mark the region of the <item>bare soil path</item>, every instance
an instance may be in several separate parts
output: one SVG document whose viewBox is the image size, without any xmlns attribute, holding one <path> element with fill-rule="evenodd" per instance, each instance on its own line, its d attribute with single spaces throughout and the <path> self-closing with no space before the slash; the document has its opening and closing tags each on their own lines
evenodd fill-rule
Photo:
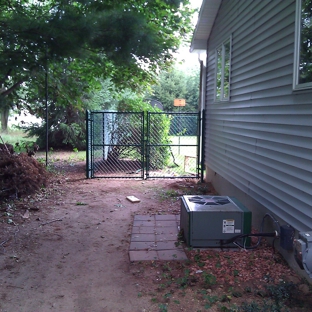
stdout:
<svg viewBox="0 0 312 312">
<path fill-rule="evenodd" d="M 176 181 L 108 180 L 100 179 L 85 180 L 84 175 L 84 163 L 57 166 L 59 170 L 67 173 L 54 182 L 53 187 L 47 189 L 46 193 L 33 201 L 27 202 L 27 207 L 30 208 L 29 218 L 23 219 L 24 209 L 16 212 L 14 222 L 17 226 L 2 224 L 5 229 L 2 238 L 11 237 L 10 241 L 3 245 L 0 256 L 0 286 L 1 292 L 0 311 L 145 311 L 152 311 L 151 304 L 148 298 L 138 298 L 140 282 L 133 278 L 128 252 L 131 228 L 134 214 L 163 213 L 177 213 L 179 206 L 177 198 L 166 198 L 166 190 L 172 184 L 177 185 Z M 130 195 L 140 198 L 140 203 L 131 203 L 125 197 Z M 163 189 L 163 200 L 158 200 Z"/>
<path fill-rule="evenodd" d="M 263 278 L 264 273 L 286 283 L 285 275 L 304 290 L 304 301 L 309 299 L 310 289 L 282 262 L 279 267 L 271 256 L 264 264 L 265 272 L 245 280 L 245 284 L 239 278 L 239 269 L 235 276 L 228 279 L 228 284 L 221 277 L 219 284 L 217 273 L 206 275 L 204 280 L 198 277 L 208 264 L 204 259 L 193 251 L 188 250 L 189 262 L 173 261 L 169 262 L 153 261 L 131 263 L 128 254 L 132 222 L 135 214 L 179 214 L 180 208 L 179 195 L 197 192 L 210 193 L 214 190 L 208 185 L 197 184 L 197 181 L 174 180 L 129 180 L 85 179 L 85 168 L 82 162 L 70 163 L 56 162 L 55 166 L 60 173 L 47 189 L 37 195 L 12 204 L 9 215 L 6 213 L 1 216 L 0 232 L 0 312 L 44 312 L 48 311 L 83 312 L 94 312 L 193 311 L 222 311 L 233 311 L 229 307 L 251 298 L 259 284 L 267 283 Z M 140 198 L 140 203 L 131 203 L 125 197 L 130 195 Z M 209 256 L 210 264 L 214 263 L 213 256 Z M 233 296 L 233 290 L 237 290 L 237 297 Z M 301 308 L 293 311 L 309 311 Z M 279 275 L 273 274 L 279 270 Z"/>
</svg>

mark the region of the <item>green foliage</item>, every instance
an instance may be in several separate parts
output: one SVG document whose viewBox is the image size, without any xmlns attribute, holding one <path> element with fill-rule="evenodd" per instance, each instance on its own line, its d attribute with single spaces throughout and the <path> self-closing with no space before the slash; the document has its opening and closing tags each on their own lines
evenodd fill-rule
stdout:
<svg viewBox="0 0 312 312">
<path fill-rule="evenodd" d="M 24 109 L 37 117 L 45 117 L 45 103 L 49 109 L 49 136 L 58 138 L 50 143 L 54 146 L 66 144 L 80 148 L 81 136 L 84 131 L 83 127 L 78 131 L 76 125 L 72 132 L 68 128 L 73 122 L 81 126 L 85 109 L 100 106 L 106 109 L 114 107 L 117 103 L 109 100 L 113 84 L 118 89 L 129 88 L 138 91 L 144 90 L 156 79 L 155 72 L 162 68 L 168 68 L 174 60 L 173 55 L 183 40 L 189 39 L 191 32 L 191 17 L 193 13 L 189 6 L 189 0 L 170 1 L 164 0 L 155 1 L 131 0 L 109 1 L 55 0 L 43 1 L 24 0 L 20 1 L 0 1 L 0 87 L 0 111 L 9 108 Z M 44 130 L 39 126 L 33 125 L 29 133 L 38 133 L 40 142 L 44 142 Z M 78 143 L 74 140 L 72 133 L 79 134 Z M 48 84 L 48 101 L 46 102 L 46 80 Z M 110 84 L 106 85 L 102 82 L 109 77 Z M 61 130 L 59 124 L 65 125 Z"/>
<path fill-rule="evenodd" d="M 158 79 L 158 83 L 152 86 L 151 92 L 146 95 L 147 98 L 154 99 L 162 103 L 163 105 L 164 111 L 171 112 L 177 111 L 190 112 L 195 112 L 198 110 L 199 90 L 199 68 L 197 67 L 192 70 L 185 72 L 176 68 L 172 68 L 169 70 L 161 72 Z M 186 105 L 183 107 L 173 107 L 174 99 L 178 98 L 186 99 Z"/>
<path fill-rule="evenodd" d="M 72 1 L 62 0 L 39 1 L 25 0 L 24 1 L 0 2 L 0 83 L 5 85 L 0 97 L 5 97 L 9 95 L 13 98 L 17 96 L 16 92 L 17 88 L 25 88 L 24 84 L 30 79 L 43 72 L 47 64 L 52 67 L 69 59 L 79 64 L 81 75 L 91 80 L 95 77 L 111 77 L 112 81 L 118 85 L 135 88 L 154 80 L 154 71 L 160 67 L 166 68 L 173 60 L 172 52 L 177 50 L 182 40 L 189 38 L 191 31 L 191 17 L 193 12 L 189 7 L 189 0 L 173 1 L 160 0 L 151 2 L 127 0 L 121 1 L 86 1 L 76 0 Z M 50 70 L 48 75 L 55 75 Z"/>
<path fill-rule="evenodd" d="M 148 126 L 149 128 L 148 130 L 150 134 L 148 143 L 155 146 L 150 148 L 147 154 L 149 159 L 150 169 L 162 169 L 168 164 L 170 156 L 170 149 L 167 144 L 170 143 L 169 137 L 170 125 L 170 118 L 165 114 L 158 112 L 153 113 L 155 114 L 150 115 L 150 118 Z"/>
<path fill-rule="evenodd" d="M 144 120 L 147 120 L 147 112 L 152 112 L 151 118 L 149 123 L 144 123 L 144 133 L 150 133 L 148 144 L 153 144 L 157 143 L 157 145 L 147 151 L 147 153 L 151 167 L 150 169 L 160 169 L 167 165 L 170 155 L 170 151 L 167 145 L 169 141 L 170 120 L 166 115 L 161 113 L 159 109 L 153 107 L 148 103 L 137 97 L 133 96 L 134 97 L 126 99 L 124 98 L 119 101 L 117 108 L 119 112 L 143 112 L 144 116 Z M 131 130 L 128 125 L 123 132 L 132 133 L 132 137 L 131 139 L 133 142 L 133 136 L 137 136 L 140 131 L 138 128 L 142 124 L 137 122 L 135 114 L 131 123 Z M 121 122 L 117 129 L 119 132 L 124 125 Z M 121 140 L 122 135 L 118 135 L 118 139 Z M 137 148 L 138 155 L 141 151 Z M 148 138 L 144 138 L 145 143 Z M 148 148 L 146 144 L 143 148 Z"/>
<path fill-rule="evenodd" d="M 167 312 L 168 310 L 168 308 L 166 304 L 159 304 L 159 311 L 162 312 Z"/>
<path fill-rule="evenodd" d="M 215 304 L 219 300 L 218 296 L 215 296 L 207 295 L 205 296 L 204 297 L 205 301 L 206 299 L 205 309 L 210 309 L 214 303 Z"/>
<path fill-rule="evenodd" d="M 50 114 L 50 118 L 49 122 L 50 128 L 48 135 L 49 147 L 58 148 L 63 148 L 72 149 L 76 148 L 79 150 L 84 150 L 86 144 L 85 133 L 84 112 L 76 112 L 75 120 L 68 120 L 68 116 L 64 115 L 61 118 L 60 115 L 62 111 L 56 109 Z M 40 125 L 37 123 L 33 123 L 28 127 L 22 127 L 30 137 L 36 136 L 37 137 L 36 143 L 43 148 L 46 144 L 46 126 L 45 122 Z M 68 105 L 67 111 L 73 108 Z"/>
<path fill-rule="evenodd" d="M 230 70 L 230 50 L 231 52 L 230 44 L 231 44 L 230 40 L 229 40 L 225 42 L 217 49 L 216 53 L 217 57 L 217 62 L 216 85 L 216 93 L 215 97 L 217 101 L 223 100 L 227 100 L 229 96 Z"/>
<path fill-rule="evenodd" d="M 186 288 L 188 285 L 189 281 L 189 277 L 190 273 L 188 269 L 185 269 L 184 272 L 184 276 L 180 278 L 177 279 L 177 284 L 178 282 L 179 287 L 184 288 Z"/>
<path fill-rule="evenodd" d="M 89 110 L 117 110 L 118 99 L 117 98 L 120 93 L 116 89 L 113 83 L 112 83 L 110 79 L 107 79 L 103 80 L 101 79 L 97 82 L 99 82 L 99 88 L 93 89 L 87 96 L 84 100 L 84 102 Z M 127 93 L 126 89 L 123 93 Z"/>
<path fill-rule="evenodd" d="M 113 85 L 109 79 L 105 80 L 99 80 L 94 83 L 95 90 L 88 94 L 89 88 L 86 81 L 73 78 L 79 73 L 67 68 L 64 74 L 64 78 L 61 83 L 60 80 L 51 80 L 49 86 L 49 93 L 51 97 L 49 101 L 49 146 L 56 148 L 77 148 L 80 150 L 85 150 L 85 109 L 97 110 L 115 107 L 117 102 L 116 97 L 117 93 L 114 89 Z M 41 146 L 45 146 L 46 136 L 46 124 L 33 123 L 29 126 L 19 126 L 23 129 L 31 136 L 38 136 L 37 144 Z M 46 112 L 44 107 L 41 105 L 44 95 L 43 87 L 38 89 L 37 97 L 33 95 L 32 100 L 34 104 L 29 107 L 29 111 L 44 120 Z M 61 90 L 66 87 L 72 90 L 71 96 L 65 96 L 69 93 Z M 79 92 L 80 100 L 71 100 L 77 98 Z"/>
<path fill-rule="evenodd" d="M 281 304 L 287 300 L 291 300 L 293 295 L 295 292 L 295 284 L 291 283 L 292 282 L 288 283 L 282 282 L 277 285 L 269 285 L 265 288 L 267 288 L 268 295 L 274 299 L 277 306 Z"/>
<path fill-rule="evenodd" d="M 215 275 L 209 273 L 203 272 L 203 274 L 204 286 L 208 288 L 216 284 L 217 278 L 216 280 L 216 276 L 213 276 Z"/>
<path fill-rule="evenodd" d="M 170 198 L 174 198 L 172 199 L 177 200 L 177 197 L 178 199 L 180 195 L 181 195 L 178 190 L 174 190 L 170 189 L 169 190 L 161 189 L 158 194 L 159 198 L 164 201 L 169 199 Z"/>
<path fill-rule="evenodd" d="M 26 153 L 28 149 L 33 151 L 36 140 L 36 137 L 26 137 L 25 133 L 23 131 L 14 129 L 8 129 L 10 130 L 6 133 L 2 133 L 1 136 L 2 140 L 6 143 L 8 143 L 12 145 L 15 153 Z"/>
<path fill-rule="evenodd" d="M 245 312 L 285 312 L 289 311 L 284 305 L 283 307 L 278 304 L 277 305 L 273 303 L 268 301 L 264 301 L 260 303 L 253 301 L 251 302 L 243 302 L 241 306 L 237 309 L 234 311 Z"/>
<path fill-rule="evenodd" d="M 76 149 L 77 149 L 77 147 L 80 149 L 85 146 L 86 142 L 85 137 L 85 133 L 79 124 L 75 123 L 71 123 L 70 125 L 62 123 L 59 126 L 63 134 L 63 139 L 62 143 L 69 145 Z"/>
<path fill-rule="evenodd" d="M 77 65 L 74 61 L 67 60 L 62 63 L 51 67 L 50 69 L 54 74 L 49 77 L 48 94 L 49 94 L 48 107 L 49 145 L 55 148 L 60 148 L 67 147 L 71 149 L 75 147 L 79 149 L 84 149 L 85 143 L 85 108 L 91 103 L 86 99 L 91 87 L 89 82 L 83 78 L 76 78 L 79 74 L 79 69 Z M 26 104 L 28 112 L 45 121 L 46 115 L 45 102 L 45 77 L 42 73 L 38 73 L 35 77 L 32 77 L 24 84 L 29 87 L 21 95 L 20 100 L 26 103 L 32 103 L 32 105 Z M 46 144 L 46 124 L 33 123 L 29 126 L 22 125 L 21 128 L 27 131 L 29 135 L 38 137 L 37 143 L 43 148 Z M 93 89 L 96 85 L 97 81 L 93 81 Z M 37 85 L 34 80 L 39 83 Z"/>
</svg>

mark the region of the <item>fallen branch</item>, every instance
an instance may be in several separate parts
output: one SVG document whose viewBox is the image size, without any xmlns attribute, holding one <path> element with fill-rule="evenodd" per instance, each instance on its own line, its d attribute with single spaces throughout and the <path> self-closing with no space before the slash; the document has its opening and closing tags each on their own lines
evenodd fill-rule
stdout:
<svg viewBox="0 0 312 312">
<path fill-rule="evenodd" d="M 43 226 L 57 221 L 61 221 L 64 219 L 62 218 L 58 218 L 60 219 L 56 219 L 49 221 L 46 222 L 41 224 L 41 226 Z"/>
<path fill-rule="evenodd" d="M 0 245 L 3 249 L 3 253 L 5 253 L 5 247 L 4 245 L 8 242 L 12 240 L 12 237 L 9 237 L 9 238 L 1 242 Z M 14 232 L 14 241 L 16 244 L 16 235 L 19 231 L 19 228 L 16 229 L 18 230 Z"/>
<path fill-rule="evenodd" d="M 2 248 L 4 244 L 8 242 L 11 238 L 8 238 L 8 239 L 0 243 L 0 246 L 2 246 Z"/>
<path fill-rule="evenodd" d="M 11 154 L 6 144 L 3 140 L 2 136 L 0 134 L 1 141 L 4 143 L 0 145 L 3 146 L 6 150 L 8 154 Z"/>
<path fill-rule="evenodd" d="M 3 253 L 5 253 L 5 249 L 4 245 L 12 239 L 11 237 L 9 238 L 4 241 L 0 243 L 0 245 L 3 249 Z"/>
<path fill-rule="evenodd" d="M 23 289 L 25 288 L 13 285 L 6 285 L 7 288 L 10 288 L 8 287 L 13 288 Z"/>
<path fill-rule="evenodd" d="M 16 244 L 16 235 L 19 231 L 19 228 L 16 229 L 18 230 L 14 232 L 14 241 Z"/>
</svg>

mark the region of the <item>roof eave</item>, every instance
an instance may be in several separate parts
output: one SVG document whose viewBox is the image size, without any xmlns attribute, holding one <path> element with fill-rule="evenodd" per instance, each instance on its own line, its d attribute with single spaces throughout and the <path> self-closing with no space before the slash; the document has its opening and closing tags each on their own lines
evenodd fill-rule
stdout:
<svg viewBox="0 0 312 312">
<path fill-rule="evenodd" d="M 200 10 L 197 24 L 194 31 L 190 48 L 190 52 L 196 52 L 196 50 L 207 50 L 207 41 L 210 35 L 216 17 L 222 0 L 203 0 L 203 2 Z"/>
</svg>

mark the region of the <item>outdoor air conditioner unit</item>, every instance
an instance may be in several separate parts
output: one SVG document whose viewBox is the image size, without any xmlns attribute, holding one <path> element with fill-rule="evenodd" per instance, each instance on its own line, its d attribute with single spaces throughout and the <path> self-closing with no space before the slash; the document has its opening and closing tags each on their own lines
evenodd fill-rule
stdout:
<svg viewBox="0 0 312 312">
<path fill-rule="evenodd" d="M 193 195 L 183 195 L 181 201 L 180 229 L 185 241 L 188 246 L 197 247 L 235 247 L 236 245 L 232 243 L 224 245 L 227 240 L 239 235 L 251 233 L 251 212 L 239 202 L 236 198 L 224 196 L 211 196 L 205 195 L 201 196 Z M 250 239 L 240 238 L 238 242 L 242 245 L 248 246 Z"/>
</svg>

